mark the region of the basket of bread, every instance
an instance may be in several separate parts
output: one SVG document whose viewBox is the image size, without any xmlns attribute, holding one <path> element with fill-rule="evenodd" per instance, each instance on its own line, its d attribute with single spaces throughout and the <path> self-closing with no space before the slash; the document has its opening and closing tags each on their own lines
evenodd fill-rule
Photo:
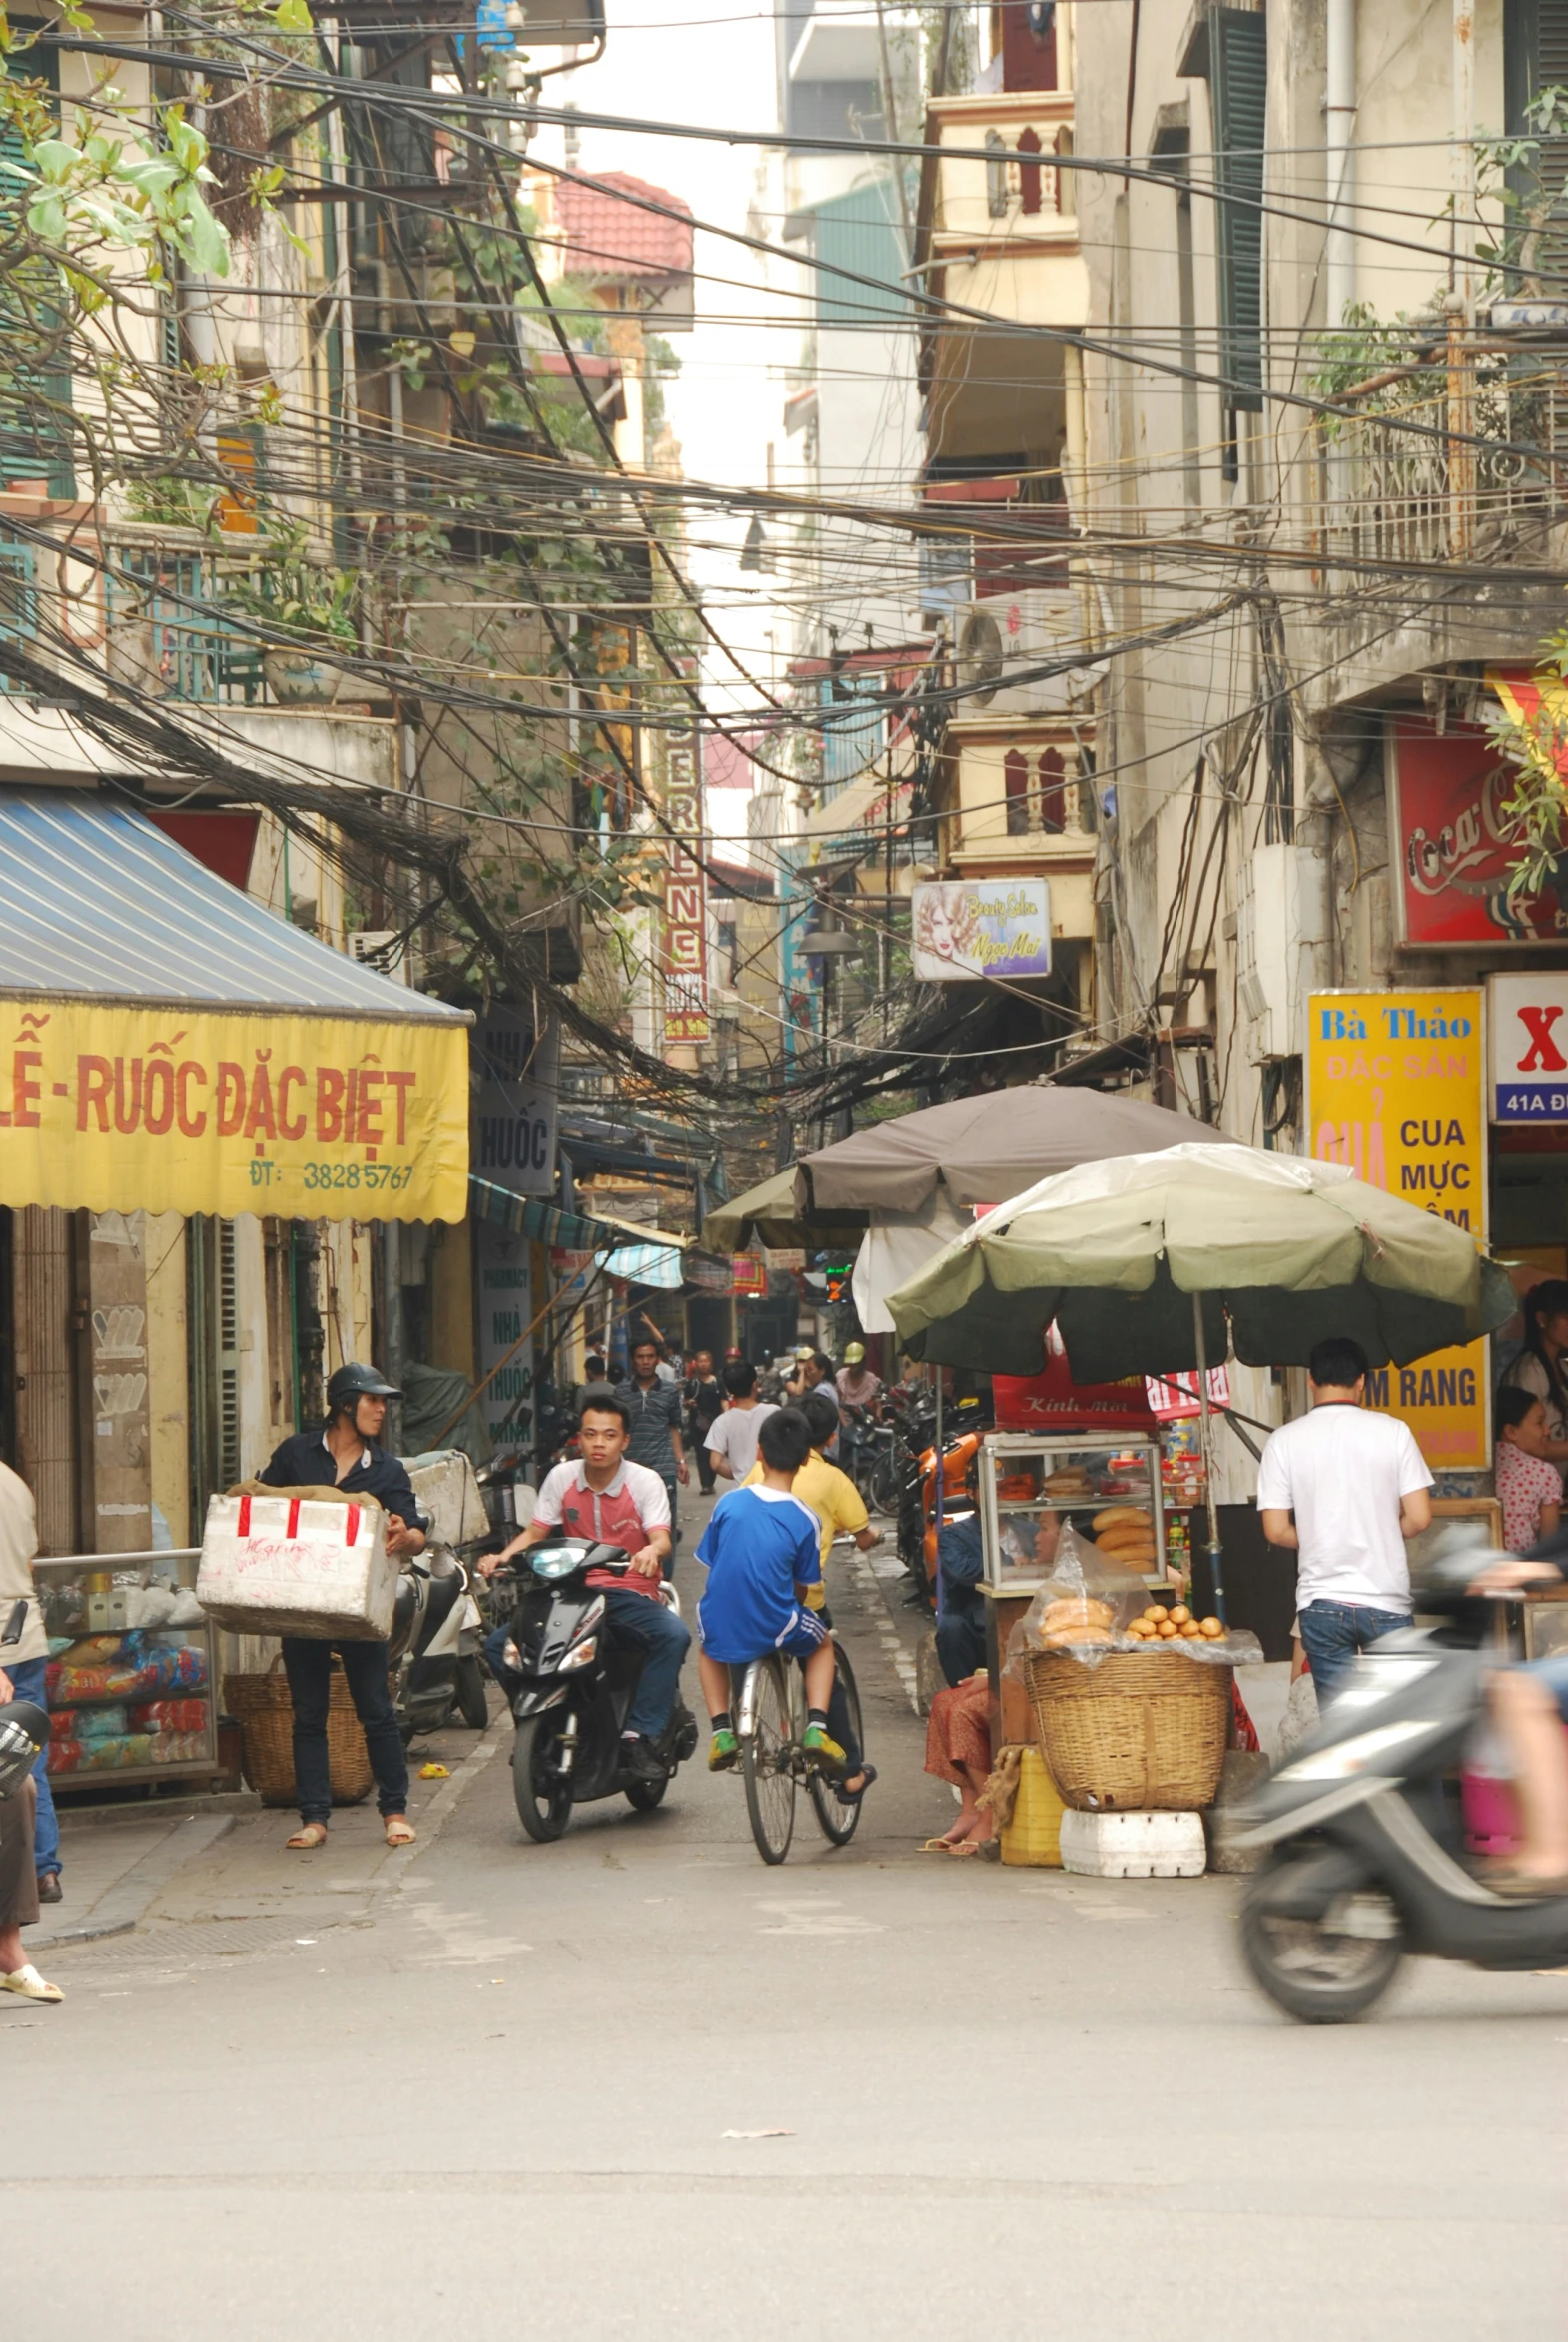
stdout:
<svg viewBox="0 0 1568 2342">
<path fill-rule="evenodd" d="M 1151 1602 L 1139 1572 L 1144 1564 L 1104 1538 L 1117 1524 L 1096 1522 L 1093 1544 L 1073 1530 L 1065 1531 L 1056 1569 L 1022 1624 L 1018 1664 L 1033 1706 L 1043 1756 L 1065 1804 L 1079 1810 L 1200 1810 L 1212 1802 L 1217 1789 L 1231 1721 L 1231 1645 L 1218 1618 L 1197 1619 L 1183 1603 Z"/>
</svg>

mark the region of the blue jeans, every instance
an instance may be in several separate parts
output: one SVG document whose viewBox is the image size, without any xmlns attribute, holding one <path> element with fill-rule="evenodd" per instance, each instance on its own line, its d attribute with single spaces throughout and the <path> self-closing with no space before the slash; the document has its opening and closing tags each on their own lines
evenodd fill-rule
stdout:
<svg viewBox="0 0 1568 2342">
<path fill-rule="evenodd" d="M 293 1741 L 297 1796 L 302 1822 L 327 1824 L 331 1820 L 332 1800 L 327 1732 L 332 1658 L 335 1650 L 342 1662 L 350 1694 L 361 1723 L 378 1790 L 378 1809 L 383 1816 L 407 1812 L 408 1764 L 389 1684 L 389 1655 L 386 1641 L 345 1641 L 341 1643 L 286 1637 L 281 1644 L 294 1714 Z"/>
<path fill-rule="evenodd" d="M 1324 1704 L 1336 1694 L 1357 1655 L 1383 1637 L 1410 1624 L 1410 1614 L 1317 1599 L 1302 1610 L 1299 1617 L 1300 1631 L 1319 1702 Z"/>
<path fill-rule="evenodd" d="M 660 1601 L 617 1587 L 605 1590 L 606 1620 L 615 1640 L 636 1645 L 647 1654 L 623 1730 L 657 1741 L 670 1721 L 678 1691 L 680 1671 L 691 1640 L 689 1627 Z M 504 1626 L 494 1629 L 484 1643 L 485 1658 L 510 1707 L 514 1705 L 525 1679 L 505 1663 L 502 1654 L 511 1628 Z"/>
<path fill-rule="evenodd" d="M 46 1745 L 32 1769 L 37 1788 L 37 1807 L 34 1846 L 35 1870 L 40 1877 L 60 1871 L 59 1828 L 47 1771 L 49 1750 Z M 10 1663 L 4 1668 L 12 1683 L 15 1698 L 28 1700 L 47 1710 L 46 1657 Z"/>
</svg>

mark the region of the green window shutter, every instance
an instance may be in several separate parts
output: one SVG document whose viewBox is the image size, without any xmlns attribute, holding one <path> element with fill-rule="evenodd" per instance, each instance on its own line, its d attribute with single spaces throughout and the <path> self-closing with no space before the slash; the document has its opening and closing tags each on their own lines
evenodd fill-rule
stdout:
<svg viewBox="0 0 1568 2342">
<path fill-rule="evenodd" d="M 63 416 L 51 415 L 44 403 L 68 408 L 72 396 L 69 367 L 29 362 L 24 354 L 7 360 L 4 349 L 14 335 L 25 353 L 26 343 L 52 315 L 43 292 L 53 275 L 40 269 L 40 282 L 30 298 L 21 287 L 0 287 L 0 486 L 42 478 L 51 497 L 70 498 L 75 493 L 70 424 Z M 44 83 L 52 93 L 58 92 L 58 51 L 50 49 L 25 49 L 15 61 L 15 77 Z M 7 121 L 0 129 L 0 154 L 8 163 L 23 164 L 22 140 Z M 0 209 L 18 212 L 24 200 L 21 183 L 6 174 L 0 177 Z M 19 23 L 17 33 L 32 29 Z"/>
<path fill-rule="evenodd" d="M 1545 89 L 1568 88 L 1568 0 L 1504 0 L 1504 100 L 1506 128 L 1512 136 L 1524 135 L 1532 131 L 1526 117 L 1526 106 Z M 1568 139 L 1551 139 L 1541 145 L 1539 181 L 1557 195 L 1568 181 Z M 1511 174 L 1517 191 L 1531 201 L 1537 193 L 1533 175 Z"/>
<path fill-rule="evenodd" d="M 901 277 L 907 263 L 902 231 L 897 222 L 897 196 L 893 181 L 880 181 L 814 206 L 818 323 L 823 326 L 904 321 L 909 313 L 908 295 Z M 857 277 L 876 279 L 875 286 L 856 283 L 830 272 L 853 271 Z"/>
<path fill-rule="evenodd" d="M 1220 6 L 1209 17 L 1209 74 L 1213 122 L 1220 372 L 1231 387 L 1221 395 L 1232 410 L 1262 410 L 1262 220 L 1263 166 L 1266 123 L 1266 19 L 1262 13 Z"/>
</svg>

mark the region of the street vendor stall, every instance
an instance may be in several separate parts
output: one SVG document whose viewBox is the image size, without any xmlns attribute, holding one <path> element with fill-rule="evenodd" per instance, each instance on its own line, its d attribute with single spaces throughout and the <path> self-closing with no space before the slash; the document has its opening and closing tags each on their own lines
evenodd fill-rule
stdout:
<svg viewBox="0 0 1568 2342">
<path fill-rule="evenodd" d="M 1356 1180 L 1348 1168 L 1225 1146 L 1194 1145 L 1081 1168 L 1040 1183 L 976 1224 L 889 1299 L 903 1343 L 917 1357 L 1026 1377 L 1042 1370 L 1048 1328 L 1062 1341 L 1075 1380 L 1195 1371 L 1207 1484 L 1212 1490 L 1209 1364 L 1232 1354 L 1249 1365 L 1304 1364 L 1314 1344 L 1332 1332 L 1357 1339 L 1374 1364 L 1402 1363 L 1495 1328 L 1513 1307 L 1509 1281 L 1465 1231 Z M 1212 1617 L 1193 1616 L 1184 1603 L 1150 1603 L 1136 1573 L 1068 1529 L 1024 1627 L 1023 1668 L 1048 1765 L 1066 1804 L 1098 1819 L 1069 1833 L 1087 1867 L 1116 1868 L 1128 1800 L 1142 1797 L 1148 1810 L 1200 1809 L 1214 1797 L 1225 1740 L 1214 1736 L 1223 1707 L 1211 1670 L 1242 1655 L 1223 1618 L 1223 1568 L 1211 1495 L 1207 1575 L 1192 1610 L 1212 1601 Z"/>
</svg>

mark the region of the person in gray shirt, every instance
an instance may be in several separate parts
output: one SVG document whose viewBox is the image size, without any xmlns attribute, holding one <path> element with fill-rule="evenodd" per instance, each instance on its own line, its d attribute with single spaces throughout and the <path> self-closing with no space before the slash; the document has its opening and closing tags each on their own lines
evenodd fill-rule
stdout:
<svg viewBox="0 0 1568 2342">
<path fill-rule="evenodd" d="M 664 1483 L 669 1497 L 672 1532 L 677 1514 L 677 1484 L 686 1485 L 690 1476 L 682 1440 L 683 1405 L 680 1385 L 659 1376 L 660 1348 L 652 1338 L 638 1338 L 630 1349 L 631 1376 L 616 1386 L 616 1396 L 629 1408 L 630 1438 L 626 1458 L 655 1471 Z"/>
</svg>

